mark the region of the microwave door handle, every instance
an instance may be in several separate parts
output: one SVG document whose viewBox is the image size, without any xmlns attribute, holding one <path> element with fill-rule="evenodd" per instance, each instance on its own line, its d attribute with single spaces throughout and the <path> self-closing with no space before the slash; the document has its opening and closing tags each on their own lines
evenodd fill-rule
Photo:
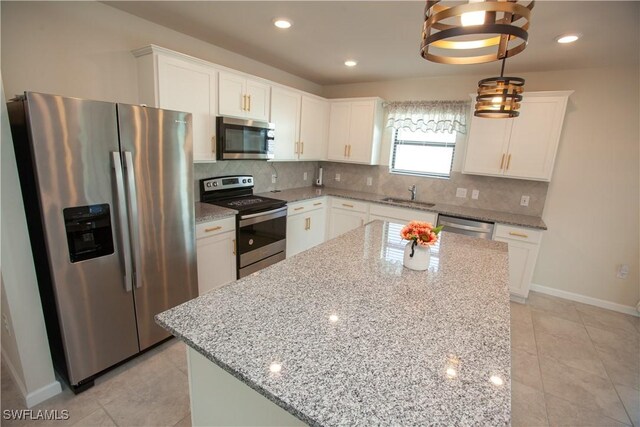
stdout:
<svg viewBox="0 0 640 427">
<path fill-rule="evenodd" d="M 131 151 L 124 151 L 125 163 L 125 167 L 127 174 L 128 194 L 129 198 L 130 220 L 131 239 L 132 243 L 134 258 L 134 273 L 136 288 L 142 287 L 141 272 L 142 265 L 141 260 L 140 237 L 139 230 L 138 217 L 137 194 L 135 180 L 134 168 Z"/>
<path fill-rule="evenodd" d="M 115 171 L 116 189 L 118 212 L 119 226 L 121 237 L 124 266 L 124 270 L 125 292 L 132 292 L 132 265 L 130 241 L 126 208 L 125 192 L 121 158 L 119 152 L 111 152 L 112 158 L 112 165 Z"/>
</svg>

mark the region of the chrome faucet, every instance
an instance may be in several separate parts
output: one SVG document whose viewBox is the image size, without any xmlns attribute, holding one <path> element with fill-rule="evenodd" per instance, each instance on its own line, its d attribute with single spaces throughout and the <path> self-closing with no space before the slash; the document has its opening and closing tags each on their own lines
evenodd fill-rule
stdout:
<svg viewBox="0 0 640 427">
<path fill-rule="evenodd" d="M 416 195 L 417 189 L 415 184 L 408 188 L 408 190 L 411 192 L 411 201 L 415 201 L 416 197 Z"/>
</svg>

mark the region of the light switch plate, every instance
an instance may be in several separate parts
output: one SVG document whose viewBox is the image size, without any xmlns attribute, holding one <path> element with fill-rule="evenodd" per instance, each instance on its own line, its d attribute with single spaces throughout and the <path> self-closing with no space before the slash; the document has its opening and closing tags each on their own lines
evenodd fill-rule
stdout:
<svg viewBox="0 0 640 427">
<path fill-rule="evenodd" d="M 367 181 L 366 182 L 367 186 L 372 186 L 372 177 L 367 177 Z"/>
<path fill-rule="evenodd" d="M 277 175 L 276 174 L 272 174 L 272 180 L 271 178 L 272 184 L 275 184 L 277 179 Z"/>
<path fill-rule="evenodd" d="M 341 179 L 341 175 L 338 173 L 336 173 L 335 177 L 335 181 L 338 181 L 338 183 Z"/>
<path fill-rule="evenodd" d="M 457 188 L 456 195 L 456 197 L 461 198 L 466 198 L 467 196 L 467 189 L 465 188 Z"/>
<path fill-rule="evenodd" d="M 303 180 L 306 181 L 308 177 L 308 173 L 306 172 L 304 172 L 303 175 Z"/>
<path fill-rule="evenodd" d="M 475 200 L 477 200 L 479 197 L 479 190 L 475 189 L 472 192 L 471 198 Z"/>
<path fill-rule="evenodd" d="M 530 196 L 526 195 L 523 195 L 521 198 L 520 205 L 525 207 L 529 206 Z"/>
</svg>

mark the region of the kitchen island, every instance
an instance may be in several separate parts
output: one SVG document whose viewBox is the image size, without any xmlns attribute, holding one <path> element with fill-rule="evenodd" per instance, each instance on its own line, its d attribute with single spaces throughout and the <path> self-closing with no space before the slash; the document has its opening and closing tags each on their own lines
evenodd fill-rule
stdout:
<svg viewBox="0 0 640 427">
<path fill-rule="evenodd" d="M 437 246 L 433 248 L 429 271 L 412 271 L 401 266 L 404 243 L 399 236 L 400 225 L 375 221 L 245 278 L 158 315 L 157 322 L 188 344 L 193 425 L 259 424 L 263 425 L 304 424 L 328 426 L 341 425 L 507 425 L 510 421 L 510 342 L 507 244 L 443 232 Z"/>
</svg>

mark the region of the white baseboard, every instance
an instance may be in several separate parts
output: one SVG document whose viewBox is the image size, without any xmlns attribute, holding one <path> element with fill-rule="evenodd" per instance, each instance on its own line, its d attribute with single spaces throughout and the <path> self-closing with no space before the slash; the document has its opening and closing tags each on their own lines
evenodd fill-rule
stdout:
<svg viewBox="0 0 640 427">
<path fill-rule="evenodd" d="M 570 292 L 544 286 L 532 283 L 530 287 L 530 290 L 545 294 L 562 298 L 586 304 L 595 306 L 630 315 L 640 317 L 640 301 L 636 307 L 616 303 L 604 300 L 586 296 Z"/>
<path fill-rule="evenodd" d="M 2 349 L 2 358 L 25 401 L 26 408 L 30 408 L 62 392 L 62 388 L 60 382 L 56 380 L 32 392 L 28 393 L 27 394 L 26 387 L 11 360 L 5 353 L 4 349 Z"/>
<path fill-rule="evenodd" d="M 27 408 L 31 408 L 36 405 L 62 392 L 62 388 L 59 381 L 56 380 L 28 394 L 25 398 Z"/>
</svg>

